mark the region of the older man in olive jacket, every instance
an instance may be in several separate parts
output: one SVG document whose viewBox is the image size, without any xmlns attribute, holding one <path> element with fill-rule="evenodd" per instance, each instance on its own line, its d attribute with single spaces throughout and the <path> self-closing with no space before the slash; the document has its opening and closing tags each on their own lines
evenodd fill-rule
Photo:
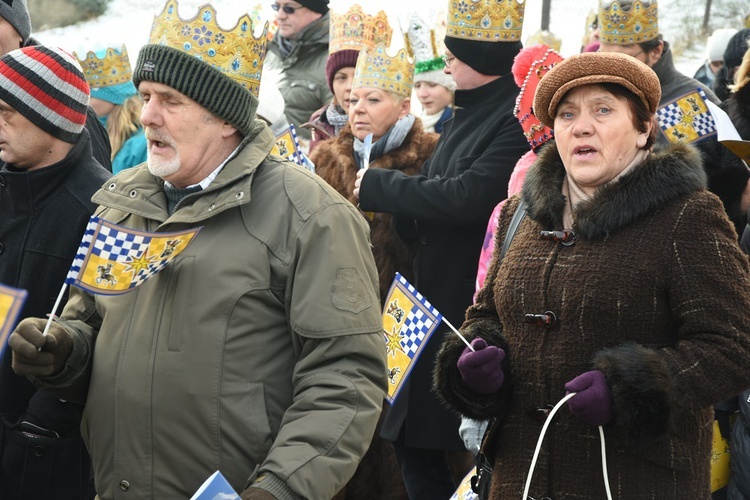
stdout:
<svg viewBox="0 0 750 500">
<path fill-rule="evenodd" d="M 376 426 L 386 386 L 386 360 L 377 288 L 378 278 L 364 218 L 322 180 L 295 165 L 268 155 L 275 142 L 269 127 L 254 119 L 257 101 L 250 91 L 226 74 L 175 46 L 148 44 L 141 50 L 133 75 L 145 103 L 141 117 L 149 144 L 148 165 L 123 171 L 94 196 L 100 217 L 133 229 L 161 232 L 203 227 L 187 248 L 165 269 L 126 295 L 93 295 L 74 288 L 67 306 L 47 337 L 41 335 L 44 319 L 25 319 L 11 336 L 14 369 L 69 400 L 85 403 L 82 433 L 92 457 L 97 491 L 101 500 L 120 498 L 189 498 L 215 470 L 220 470 L 243 499 L 329 499 L 348 481 L 366 450 Z"/>
</svg>

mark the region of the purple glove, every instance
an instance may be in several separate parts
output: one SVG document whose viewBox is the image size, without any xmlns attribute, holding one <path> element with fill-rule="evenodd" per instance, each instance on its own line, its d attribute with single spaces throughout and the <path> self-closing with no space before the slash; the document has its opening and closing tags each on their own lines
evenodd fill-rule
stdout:
<svg viewBox="0 0 750 500">
<path fill-rule="evenodd" d="M 609 423 L 612 419 L 612 396 L 604 375 L 600 370 L 594 370 L 582 374 L 565 384 L 565 388 L 568 393 L 575 392 L 576 394 L 567 403 L 573 415 L 588 425 L 599 426 Z"/>
<path fill-rule="evenodd" d="M 505 352 L 500 348 L 493 346 L 487 346 L 485 339 L 476 338 L 470 343 L 476 351 L 471 351 L 470 347 L 465 348 L 458 360 L 457 366 L 462 377 L 466 384 L 474 391 L 481 394 L 489 394 L 495 392 L 503 385 L 504 375 L 501 364 L 505 357 Z"/>
</svg>

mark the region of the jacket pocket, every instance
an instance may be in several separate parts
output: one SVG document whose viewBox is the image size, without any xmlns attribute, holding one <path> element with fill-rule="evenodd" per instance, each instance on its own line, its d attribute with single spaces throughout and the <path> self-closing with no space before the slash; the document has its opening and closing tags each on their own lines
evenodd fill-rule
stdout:
<svg viewBox="0 0 750 500">
<path fill-rule="evenodd" d="M 168 351 L 180 351 L 182 346 L 183 335 L 185 327 L 185 319 L 189 312 L 189 297 L 195 293 L 192 288 L 193 268 L 195 257 L 189 256 L 181 259 L 177 262 L 172 263 L 173 267 L 169 282 L 165 299 L 165 313 L 169 321 L 168 346 Z"/>
</svg>

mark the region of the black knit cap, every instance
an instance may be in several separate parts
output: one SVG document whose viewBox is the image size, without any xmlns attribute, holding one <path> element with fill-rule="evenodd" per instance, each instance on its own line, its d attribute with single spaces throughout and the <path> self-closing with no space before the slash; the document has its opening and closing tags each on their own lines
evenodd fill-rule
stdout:
<svg viewBox="0 0 750 500">
<path fill-rule="evenodd" d="M 254 121 L 258 104 L 257 98 L 247 89 L 230 77 L 203 61 L 180 50 L 163 45 L 149 44 L 141 48 L 133 74 L 133 82 L 137 88 L 141 81 L 150 81 L 167 85 L 192 99 L 216 116 L 228 122 L 237 128 L 243 136 L 249 135 Z"/>
<path fill-rule="evenodd" d="M 745 53 L 748 49 L 748 40 L 750 37 L 750 28 L 746 28 L 739 31 L 730 38 L 724 53 L 724 63 L 729 69 L 740 66 Z"/>
<path fill-rule="evenodd" d="M 478 72 L 487 75 L 502 75 L 510 73 L 515 57 L 523 47 L 521 41 L 509 42 L 493 42 L 462 39 L 446 36 L 444 40 L 445 45 L 452 54 Z"/>
<path fill-rule="evenodd" d="M 297 0 L 298 3 L 311 10 L 318 13 L 325 14 L 329 9 L 328 5 L 329 1 L 327 0 Z"/>
</svg>

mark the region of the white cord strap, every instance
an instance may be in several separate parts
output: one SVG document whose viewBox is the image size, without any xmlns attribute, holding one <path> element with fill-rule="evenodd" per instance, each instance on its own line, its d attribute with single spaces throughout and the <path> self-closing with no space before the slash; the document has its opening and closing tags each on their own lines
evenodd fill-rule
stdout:
<svg viewBox="0 0 750 500">
<path fill-rule="evenodd" d="M 542 428 L 533 457 L 527 479 L 522 500 L 527 500 L 528 498 L 532 478 L 538 456 L 547 430 L 554 416 L 559 409 L 563 405 L 577 393 L 569 393 L 555 405 L 549 414 Z M 602 467 L 604 482 L 608 500 L 612 500 L 611 490 L 609 484 L 606 457 L 606 450 L 604 433 L 602 426 L 599 426 L 599 431 L 601 443 L 601 447 Z"/>
</svg>

